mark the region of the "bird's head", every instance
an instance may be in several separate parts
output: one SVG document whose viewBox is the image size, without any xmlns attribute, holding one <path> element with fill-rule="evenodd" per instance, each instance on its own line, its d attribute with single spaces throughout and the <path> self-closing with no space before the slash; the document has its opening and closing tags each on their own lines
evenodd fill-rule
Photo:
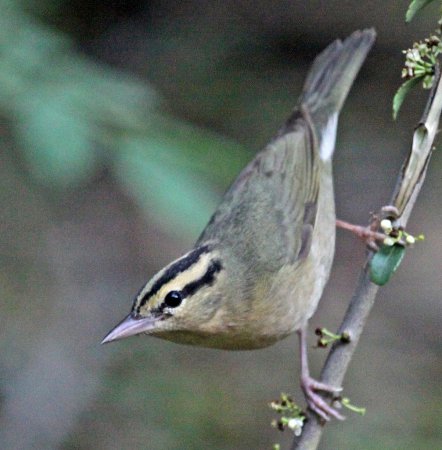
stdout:
<svg viewBox="0 0 442 450">
<path fill-rule="evenodd" d="M 222 284 L 225 280 L 224 267 L 220 255 L 211 244 L 198 247 L 171 263 L 155 275 L 140 291 L 136 297 L 130 314 L 103 339 L 104 343 L 143 333 L 180 341 L 173 336 L 193 332 L 198 333 L 217 311 L 221 300 Z"/>
</svg>

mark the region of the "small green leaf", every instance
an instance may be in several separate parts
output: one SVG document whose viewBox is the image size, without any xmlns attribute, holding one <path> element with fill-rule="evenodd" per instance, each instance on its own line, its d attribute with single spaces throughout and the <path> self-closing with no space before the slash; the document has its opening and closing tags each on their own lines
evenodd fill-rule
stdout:
<svg viewBox="0 0 442 450">
<path fill-rule="evenodd" d="M 386 284 L 399 266 L 405 254 L 405 248 L 402 246 L 397 244 L 392 246 L 387 246 L 383 245 L 377 253 L 375 254 L 370 263 L 370 280 L 377 285 L 382 286 Z"/>
<path fill-rule="evenodd" d="M 406 22 L 410 22 L 414 17 L 418 11 L 422 9 L 429 4 L 435 0 L 413 0 L 409 6 L 409 7 L 406 13 Z"/>
<path fill-rule="evenodd" d="M 421 81 L 422 77 L 417 77 L 408 80 L 403 83 L 399 88 L 396 93 L 393 99 L 393 119 L 396 120 L 398 114 L 404 100 L 409 91 L 416 85 Z"/>
</svg>

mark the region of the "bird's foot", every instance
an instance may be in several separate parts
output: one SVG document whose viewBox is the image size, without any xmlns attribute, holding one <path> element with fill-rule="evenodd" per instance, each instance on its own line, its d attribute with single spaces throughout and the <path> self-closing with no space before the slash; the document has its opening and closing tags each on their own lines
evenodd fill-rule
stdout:
<svg viewBox="0 0 442 450">
<path fill-rule="evenodd" d="M 398 218 L 400 214 L 398 208 L 392 205 L 386 205 L 381 208 L 380 212 L 380 216 L 379 220 L 381 219 L 388 218 L 394 220 Z M 375 217 L 378 215 L 372 215 Z"/>
<path fill-rule="evenodd" d="M 301 387 L 304 393 L 309 408 L 317 414 L 321 418 L 326 421 L 328 421 L 333 417 L 339 420 L 345 420 L 344 416 L 340 414 L 337 410 L 328 404 L 321 395 L 320 395 L 315 391 L 322 391 L 330 393 L 336 393 L 342 391 L 342 388 L 328 385 L 318 381 L 308 376 L 303 376 L 301 379 Z"/>
<path fill-rule="evenodd" d="M 350 231 L 358 237 L 372 250 L 376 252 L 379 250 L 378 243 L 383 243 L 388 234 L 382 224 L 387 219 L 395 220 L 400 215 L 398 210 L 395 206 L 387 205 L 382 207 L 379 213 L 371 213 L 372 220 L 369 226 L 361 226 L 352 224 L 348 222 L 337 219 L 336 222 L 337 227 Z M 382 231 L 378 231 L 381 226 Z"/>
<path fill-rule="evenodd" d="M 366 226 L 367 227 L 352 224 L 348 222 L 337 219 L 336 222 L 336 226 L 343 229 L 350 231 L 363 241 L 368 247 L 374 251 L 377 251 L 379 248 L 377 244 L 379 242 L 383 242 L 386 237 L 385 233 L 377 232 L 378 224 L 374 225 Z"/>
</svg>

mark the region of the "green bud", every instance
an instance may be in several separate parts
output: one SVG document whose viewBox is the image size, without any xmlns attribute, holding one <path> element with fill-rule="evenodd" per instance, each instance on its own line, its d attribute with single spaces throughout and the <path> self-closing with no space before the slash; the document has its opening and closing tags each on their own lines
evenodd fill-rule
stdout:
<svg viewBox="0 0 442 450">
<path fill-rule="evenodd" d="M 395 244 L 396 240 L 390 237 L 386 237 L 383 242 L 383 244 L 389 247 L 393 246 Z"/>
<path fill-rule="evenodd" d="M 415 237 L 411 235 L 407 235 L 405 240 L 406 240 L 407 243 L 411 245 L 415 243 L 416 241 Z"/>
</svg>

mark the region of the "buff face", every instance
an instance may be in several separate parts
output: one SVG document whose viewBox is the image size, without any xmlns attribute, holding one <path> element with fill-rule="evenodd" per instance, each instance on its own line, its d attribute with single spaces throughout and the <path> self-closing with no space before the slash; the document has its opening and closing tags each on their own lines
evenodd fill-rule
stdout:
<svg viewBox="0 0 442 450">
<path fill-rule="evenodd" d="M 187 328 L 189 323 L 187 310 L 192 309 L 192 303 L 202 304 L 207 303 L 206 307 L 198 309 L 205 312 L 204 318 L 197 314 L 192 314 L 195 322 L 203 323 L 203 319 L 208 320 L 215 309 L 217 297 L 210 293 L 210 289 L 218 281 L 224 278 L 223 274 L 224 268 L 221 258 L 212 245 L 203 245 L 193 250 L 171 263 L 155 275 L 141 290 L 136 297 L 130 314 L 107 336 L 103 342 L 107 342 L 142 333 L 160 336 L 173 330 L 179 332 Z"/>
<path fill-rule="evenodd" d="M 182 302 L 198 293 L 201 290 L 208 286 L 212 286 L 217 276 L 223 269 L 222 263 L 219 257 L 213 253 L 211 245 L 205 245 L 191 251 L 179 259 L 175 261 L 158 273 L 147 283 L 137 296 L 134 303 L 132 311 L 134 315 L 140 316 L 144 316 L 148 314 L 160 314 L 167 309 L 179 307 Z"/>
</svg>

